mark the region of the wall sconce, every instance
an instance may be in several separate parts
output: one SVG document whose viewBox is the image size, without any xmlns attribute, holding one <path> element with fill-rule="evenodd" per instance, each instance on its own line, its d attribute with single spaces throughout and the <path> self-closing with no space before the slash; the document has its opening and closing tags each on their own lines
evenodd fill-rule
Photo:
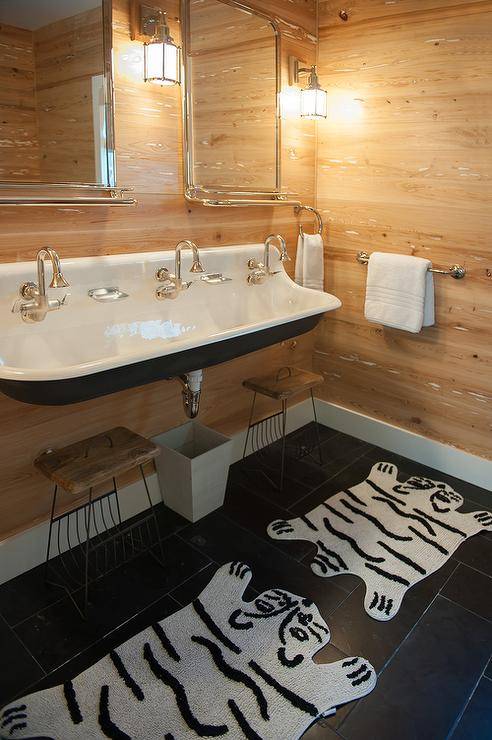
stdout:
<svg viewBox="0 0 492 740">
<path fill-rule="evenodd" d="M 325 119 L 327 116 L 327 94 L 326 90 L 322 89 L 319 83 L 316 66 L 304 67 L 301 66 L 302 62 L 298 59 L 294 57 L 289 57 L 289 81 L 290 85 L 300 83 L 301 76 L 308 76 L 308 82 L 307 87 L 301 89 L 300 94 L 300 114 L 301 118 L 316 119 Z"/>
<path fill-rule="evenodd" d="M 131 8 L 131 39 L 143 41 L 144 47 L 144 80 L 162 86 L 180 84 L 180 49 L 174 41 L 170 33 L 165 10 L 138 3 L 133 0 Z"/>
</svg>

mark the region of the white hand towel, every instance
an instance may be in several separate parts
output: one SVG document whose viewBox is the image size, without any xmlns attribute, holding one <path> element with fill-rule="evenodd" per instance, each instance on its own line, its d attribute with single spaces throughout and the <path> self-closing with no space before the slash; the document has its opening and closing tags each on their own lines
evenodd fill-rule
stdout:
<svg viewBox="0 0 492 740">
<path fill-rule="evenodd" d="M 433 275 L 427 269 L 432 266 L 429 260 L 411 256 L 374 252 L 370 257 L 368 266 L 365 307 L 365 317 L 369 321 L 415 333 L 419 333 L 423 326 L 431 326 L 435 323 L 434 306 L 434 290 Z"/>
<path fill-rule="evenodd" d="M 297 247 L 295 274 L 295 281 L 301 286 L 320 291 L 324 291 L 324 246 L 322 236 L 318 234 L 312 235 L 306 234 L 303 236 L 299 235 Z"/>
</svg>

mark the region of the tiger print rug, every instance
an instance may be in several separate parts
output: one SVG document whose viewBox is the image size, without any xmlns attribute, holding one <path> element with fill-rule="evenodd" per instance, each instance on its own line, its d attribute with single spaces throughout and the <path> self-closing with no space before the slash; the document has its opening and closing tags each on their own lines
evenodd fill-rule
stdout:
<svg viewBox="0 0 492 740">
<path fill-rule="evenodd" d="M 317 717 L 333 713 L 335 707 L 369 693 L 376 684 L 375 670 L 364 658 L 355 657 L 328 664 L 315 664 L 311 659 L 330 639 L 329 629 L 312 601 L 280 589 L 268 590 L 249 603 L 241 598 L 253 574 L 247 565 L 236 562 L 221 566 L 198 598 L 189 605 L 138 634 L 71 681 L 61 686 L 23 697 L 0 712 L 0 737 L 12 739 L 29 738 L 33 740 L 103 740 L 186 740 L 194 738 L 218 738 L 258 740 L 297 740 Z"/>
<path fill-rule="evenodd" d="M 425 478 L 413 476 L 404 483 L 398 483 L 397 468 L 389 463 L 380 462 L 375 464 L 366 480 L 329 498 L 323 503 L 305 515 L 289 520 L 276 520 L 269 525 L 268 532 L 273 539 L 306 540 L 317 546 L 317 552 L 311 564 L 314 573 L 322 577 L 330 577 L 345 573 L 355 574 L 364 580 L 366 587 L 364 606 L 368 614 L 378 620 L 389 620 L 397 614 L 405 594 L 409 588 L 441 567 L 465 539 L 484 530 L 492 530 L 492 513 L 485 511 L 462 513 L 456 510 L 463 504 L 463 498 L 446 484 Z"/>
</svg>

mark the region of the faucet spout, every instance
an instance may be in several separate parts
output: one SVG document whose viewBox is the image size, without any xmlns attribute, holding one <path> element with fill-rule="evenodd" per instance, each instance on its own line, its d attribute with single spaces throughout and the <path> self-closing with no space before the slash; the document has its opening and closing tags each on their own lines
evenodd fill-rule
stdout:
<svg viewBox="0 0 492 740">
<path fill-rule="evenodd" d="M 280 260 L 283 262 L 290 260 L 287 250 L 286 243 L 285 239 L 280 235 L 271 234 L 267 237 L 265 241 L 264 260 L 263 260 L 266 271 L 268 275 L 270 272 L 270 247 L 274 242 L 278 242 L 280 249 Z"/>
<path fill-rule="evenodd" d="M 191 249 L 193 254 L 193 261 L 190 270 L 191 273 L 203 273 L 204 269 L 200 261 L 199 251 L 197 245 L 192 240 L 182 240 L 176 245 L 175 252 L 175 277 L 179 286 L 182 282 L 181 273 L 181 251 L 185 248 Z"/>
<path fill-rule="evenodd" d="M 61 265 L 59 257 L 56 251 L 49 246 L 38 251 L 36 260 L 37 264 L 37 271 L 39 295 L 45 297 L 46 295 L 46 289 L 44 263 L 44 259 L 47 257 L 51 260 L 52 270 L 52 278 L 49 288 L 64 288 L 70 286 L 69 282 L 64 278 L 61 268 Z"/>
</svg>

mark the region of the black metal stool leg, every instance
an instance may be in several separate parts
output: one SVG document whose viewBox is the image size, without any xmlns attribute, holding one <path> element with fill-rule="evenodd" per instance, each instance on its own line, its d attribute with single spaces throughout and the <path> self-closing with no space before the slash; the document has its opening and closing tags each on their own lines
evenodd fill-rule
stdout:
<svg viewBox="0 0 492 740">
<path fill-rule="evenodd" d="M 87 506 L 86 529 L 85 555 L 84 578 L 84 602 L 83 615 L 85 619 L 87 618 L 88 602 L 89 578 L 89 565 L 90 543 L 90 532 L 92 512 L 92 499 L 93 489 L 89 488 L 89 496 Z"/>
<path fill-rule="evenodd" d="M 255 391 L 254 393 L 251 410 L 249 420 L 246 438 L 243 453 L 243 459 L 246 457 L 247 447 L 249 439 L 252 423 L 254 412 L 257 393 Z"/>
<path fill-rule="evenodd" d="M 283 489 L 285 466 L 286 440 L 286 432 L 287 410 L 287 401 L 282 399 L 282 442 L 281 465 L 280 481 L 279 490 L 282 491 Z"/>
<path fill-rule="evenodd" d="M 48 581 L 48 575 L 50 552 L 52 535 L 52 531 L 54 522 L 54 515 L 56 503 L 57 493 L 58 487 L 59 486 L 55 485 L 54 490 L 52 504 L 50 519 L 47 546 L 45 567 L 44 571 L 44 575 L 45 583 L 49 582 Z"/>
<path fill-rule="evenodd" d="M 321 445 L 321 441 L 319 431 L 317 416 L 314 396 L 312 388 L 310 392 L 313 411 L 314 420 L 315 426 L 315 431 L 317 443 L 319 458 L 320 465 L 323 465 L 323 459 Z"/>
<path fill-rule="evenodd" d="M 157 541 L 158 542 L 161 556 L 161 561 L 157 557 L 156 559 L 163 567 L 165 562 L 164 551 L 160 535 L 160 531 L 153 503 L 152 502 L 148 485 L 143 467 L 141 464 L 139 467 L 144 484 L 148 500 L 151 513 L 154 523 L 156 533 Z M 153 554 L 151 549 L 149 553 Z"/>
</svg>

